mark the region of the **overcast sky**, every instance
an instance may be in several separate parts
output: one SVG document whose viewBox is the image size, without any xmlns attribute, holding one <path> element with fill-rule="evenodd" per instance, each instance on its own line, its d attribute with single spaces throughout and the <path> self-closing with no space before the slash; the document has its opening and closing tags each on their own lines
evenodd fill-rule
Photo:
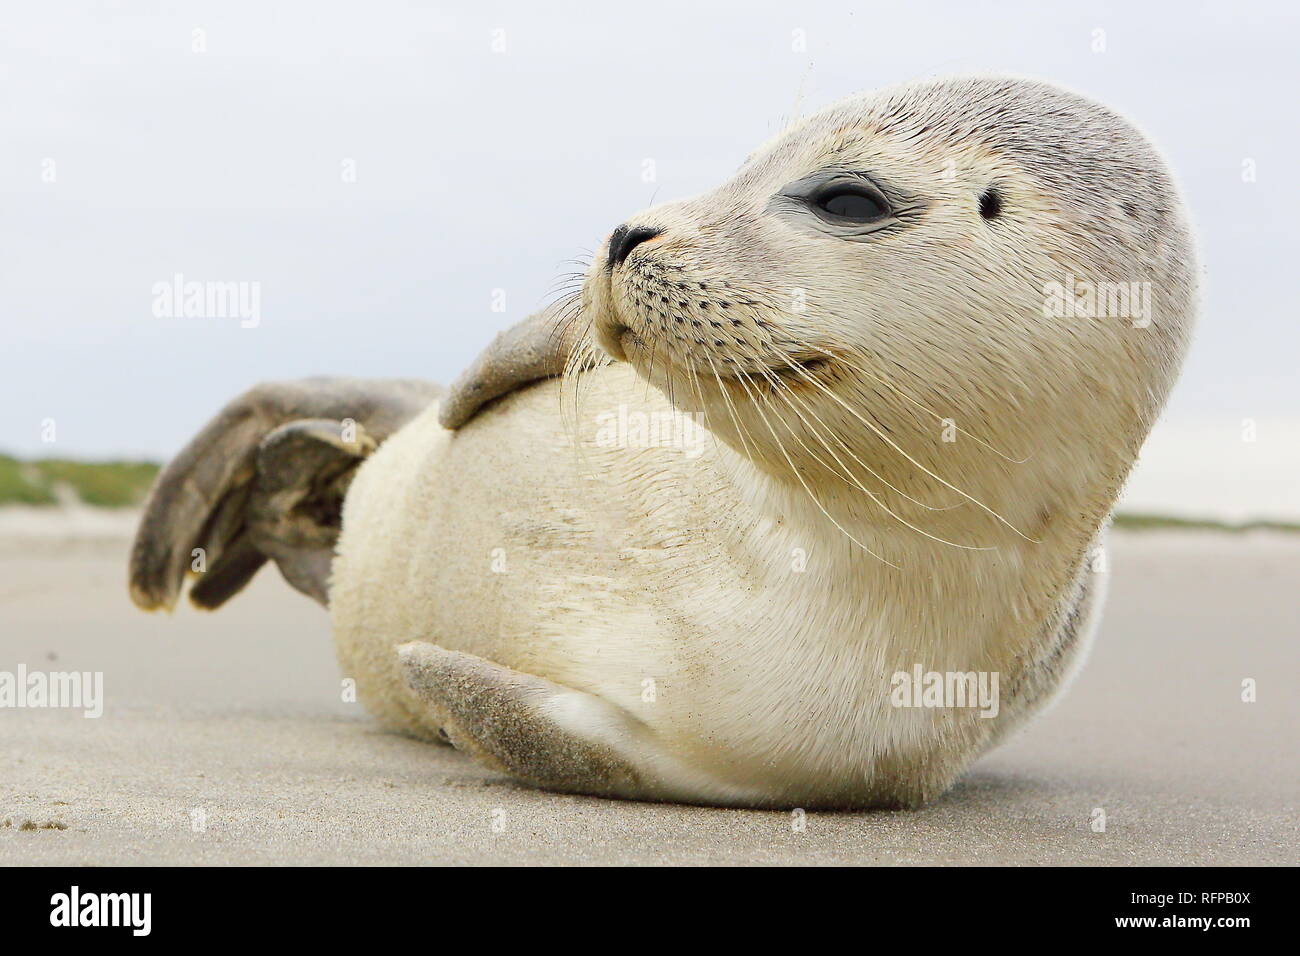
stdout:
<svg viewBox="0 0 1300 956">
<path fill-rule="evenodd" d="M 1191 509 L 1300 514 L 1295 467 L 1300 439 L 1300 322 L 1289 282 L 1300 274 L 1296 48 L 1297 14 L 1284 3 L 703 3 L 573 4 L 246 2 L 6 3 L 0 17 L 0 199 L 1 449 L 31 455 L 167 457 L 232 394 L 259 380 L 323 373 L 451 379 L 496 332 L 544 303 L 558 280 L 630 211 L 713 187 L 788 119 L 869 87 L 956 72 L 995 70 L 1044 77 L 1100 99 L 1134 118 L 1168 155 L 1197 225 L 1206 282 L 1200 328 L 1182 381 L 1131 492 Z M 180 273 L 187 279 L 260 283 L 260 321 L 155 316 L 154 286 Z M 1256 443 L 1240 440 L 1243 418 L 1259 423 Z M 57 442 L 42 443 L 42 422 L 53 419 Z M 642 181 L 644 160 L 654 160 L 656 183 Z M 504 290 L 505 312 L 492 311 L 494 290 Z"/>
</svg>

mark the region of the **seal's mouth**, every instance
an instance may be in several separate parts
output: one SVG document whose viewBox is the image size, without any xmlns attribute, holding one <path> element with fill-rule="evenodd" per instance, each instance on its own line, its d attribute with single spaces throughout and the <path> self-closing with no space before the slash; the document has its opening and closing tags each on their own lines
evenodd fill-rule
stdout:
<svg viewBox="0 0 1300 956">
<path fill-rule="evenodd" d="M 596 344 L 614 361 L 630 363 L 640 372 L 656 379 L 672 375 L 673 368 L 701 383 L 717 380 L 721 384 L 738 387 L 782 385 L 785 390 L 816 385 L 817 378 L 833 365 L 834 356 L 824 350 L 794 343 L 784 343 L 794 347 L 787 350 L 773 341 L 731 354 L 721 341 L 714 342 L 720 348 L 696 350 L 687 339 L 674 334 L 672 325 L 647 332 L 633 326 L 631 318 L 624 316 L 615 300 L 611 277 L 603 271 L 589 276 L 583 288 L 583 308 L 591 318 L 591 327 Z M 692 325 L 699 327 L 701 322 L 693 319 Z"/>
<path fill-rule="evenodd" d="M 587 279 L 583 286 L 582 295 L 583 310 L 591 317 L 591 327 L 595 339 L 600 348 L 616 361 L 628 362 L 646 343 L 621 319 L 613 302 L 610 278 L 603 270 Z"/>
<path fill-rule="evenodd" d="M 786 354 L 771 363 L 757 364 L 747 367 L 733 363 L 700 362 L 697 370 L 706 382 L 715 376 L 724 383 L 737 386 L 771 384 L 775 378 L 790 387 L 811 385 L 815 376 L 831 367 L 831 357 L 823 353 Z M 618 360 L 637 366 L 652 352 L 652 345 L 633 329 L 618 322 L 605 330 L 606 351 Z"/>
<path fill-rule="evenodd" d="M 735 382 L 760 382 L 770 376 L 774 376 L 790 384 L 807 384 L 809 379 L 830 366 L 830 359 L 824 355 L 816 355 L 788 356 L 780 363 L 751 370 L 738 368 L 723 375 L 724 380 Z"/>
</svg>

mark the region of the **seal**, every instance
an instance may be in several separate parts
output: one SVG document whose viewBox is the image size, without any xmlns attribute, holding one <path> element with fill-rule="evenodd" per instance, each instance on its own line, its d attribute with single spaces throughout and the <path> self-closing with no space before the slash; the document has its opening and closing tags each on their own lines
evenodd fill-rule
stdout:
<svg viewBox="0 0 1300 956">
<path fill-rule="evenodd" d="M 1134 127 L 1105 107 L 1041 81 L 975 75 L 917 83 L 853 97 L 805 118 L 756 151 L 715 191 L 635 213 L 603 240 L 580 291 L 501 336 L 447 393 L 418 382 L 315 381 L 262 386 L 232 402 L 158 477 L 132 554 L 131 594 L 142 607 L 171 606 L 197 548 L 209 559 L 191 595 L 203 607 L 228 600 L 269 557 L 295 586 L 329 605 L 340 664 L 369 708 L 391 727 L 451 743 L 501 772 L 545 788 L 610 796 L 738 806 L 828 808 L 914 807 L 938 796 L 975 758 L 1058 694 L 1082 661 L 1102 605 L 1104 529 L 1121 486 L 1178 373 L 1195 314 L 1197 267 L 1180 200 L 1162 159 Z"/>
</svg>

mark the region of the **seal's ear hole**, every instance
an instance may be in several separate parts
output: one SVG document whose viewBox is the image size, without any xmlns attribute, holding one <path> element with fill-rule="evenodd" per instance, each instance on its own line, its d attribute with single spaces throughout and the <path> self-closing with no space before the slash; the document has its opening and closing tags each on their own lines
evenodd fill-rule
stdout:
<svg viewBox="0 0 1300 956">
<path fill-rule="evenodd" d="M 995 189 L 989 188 L 980 196 L 979 203 L 980 213 L 983 218 L 990 220 L 999 216 L 1002 210 L 1002 204 L 1000 196 Z"/>
<path fill-rule="evenodd" d="M 996 189 L 987 189 L 979 199 L 979 215 L 987 219 L 995 219 L 1002 214 L 1002 196 L 998 195 Z"/>
</svg>

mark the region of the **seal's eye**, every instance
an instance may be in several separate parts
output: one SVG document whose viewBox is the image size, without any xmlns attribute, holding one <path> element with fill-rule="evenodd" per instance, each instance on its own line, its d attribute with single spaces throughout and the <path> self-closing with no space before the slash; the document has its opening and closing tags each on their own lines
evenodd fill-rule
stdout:
<svg viewBox="0 0 1300 956">
<path fill-rule="evenodd" d="M 865 241 L 879 231 L 907 226 L 906 220 L 925 206 L 922 202 L 897 189 L 878 184 L 868 173 L 840 168 L 830 168 L 819 170 L 788 184 L 769 201 L 769 210 L 801 228 L 846 241 Z"/>
<path fill-rule="evenodd" d="M 889 216 L 889 207 L 884 197 L 865 183 L 847 183 L 841 182 L 827 186 L 810 197 L 810 205 L 819 216 L 832 223 L 858 224 L 876 222 Z"/>
</svg>

